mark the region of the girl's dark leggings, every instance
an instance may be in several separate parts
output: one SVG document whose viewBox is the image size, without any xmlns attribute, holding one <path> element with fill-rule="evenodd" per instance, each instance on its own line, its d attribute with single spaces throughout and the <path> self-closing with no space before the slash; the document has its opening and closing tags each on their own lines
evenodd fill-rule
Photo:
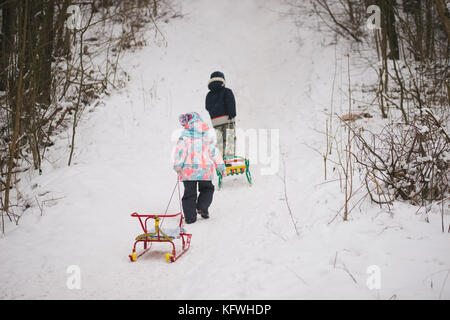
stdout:
<svg viewBox="0 0 450 320">
<path fill-rule="evenodd" d="M 196 221 L 197 216 L 196 209 L 200 210 L 207 213 L 213 199 L 214 187 L 211 181 L 183 181 L 184 187 L 184 194 L 182 200 L 183 209 L 186 222 L 192 222 Z M 197 194 L 197 185 L 198 189 L 199 194 Z"/>
</svg>

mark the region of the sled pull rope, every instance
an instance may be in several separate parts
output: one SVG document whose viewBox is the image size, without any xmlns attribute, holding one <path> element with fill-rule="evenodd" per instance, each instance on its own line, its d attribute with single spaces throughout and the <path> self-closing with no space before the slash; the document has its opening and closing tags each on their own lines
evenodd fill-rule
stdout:
<svg viewBox="0 0 450 320">
<path fill-rule="evenodd" d="M 182 208 L 181 194 L 180 189 L 180 178 L 178 178 L 177 181 L 178 194 L 179 200 L 180 211 L 181 213 L 183 209 Z"/>
<path fill-rule="evenodd" d="M 164 215 L 166 215 L 167 214 L 169 207 L 171 203 L 176 190 L 178 189 L 178 196 L 179 200 L 180 212 L 182 212 L 182 208 L 181 197 L 180 188 L 179 184 L 180 180 L 180 176 L 177 176 L 177 182 L 173 190 L 167 206 Z M 165 218 L 163 217 L 161 224 L 161 228 Z"/>
</svg>

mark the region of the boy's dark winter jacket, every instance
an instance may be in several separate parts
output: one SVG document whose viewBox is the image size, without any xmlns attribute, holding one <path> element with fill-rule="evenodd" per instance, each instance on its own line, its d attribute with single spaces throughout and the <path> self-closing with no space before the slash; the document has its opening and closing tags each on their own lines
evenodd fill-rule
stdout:
<svg viewBox="0 0 450 320">
<path fill-rule="evenodd" d="M 212 119 L 226 115 L 228 115 L 230 120 L 236 117 L 236 105 L 234 95 L 231 89 L 225 87 L 223 81 L 213 81 L 207 86 L 210 90 L 206 97 L 206 109 L 209 113 L 211 118 Z"/>
</svg>

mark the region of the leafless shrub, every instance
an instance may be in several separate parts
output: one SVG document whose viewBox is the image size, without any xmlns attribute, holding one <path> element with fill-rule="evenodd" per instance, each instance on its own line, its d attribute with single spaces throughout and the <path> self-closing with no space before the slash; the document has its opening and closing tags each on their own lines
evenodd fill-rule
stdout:
<svg viewBox="0 0 450 320">
<path fill-rule="evenodd" d="M 449 191 L 450 175 L 450 141 L 444 127 L 444 120 L 448 120 L 448 116 L 438 120 L 430 110 L 426 109 L 416 114 L 409 123 L 391 123 L 387 125 L 378 133 L 374 133 L 362 128 L 354 130 L 358 152 L 354 154 L 356 160 L 365 170 L 365 179 L 367 190 L 370 194 L 372 201 L 382 204 L 391 203 L 393 199 L 407 200 L 416 205 L 423 205 L 427 203 L 445 198 Z M 374 186 L 377 193 L 373 195 Z"/>
</svg>

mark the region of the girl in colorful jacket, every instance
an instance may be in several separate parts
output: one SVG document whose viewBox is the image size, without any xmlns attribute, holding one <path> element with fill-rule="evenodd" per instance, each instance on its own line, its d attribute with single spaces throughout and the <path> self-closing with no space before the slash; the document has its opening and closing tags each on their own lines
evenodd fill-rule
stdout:
<svg viewBox="0 0 450 320">
<path fill-rule="evenodd" d="M 205 219 L 209 219 L 209 208 L 212 202 L 214 190 L 214 186 L 212 182 L 216 169 L 226 177 L 226 168 L 221 155 L 217 149 L 214 137 L 210 132 L 208 125 L 204 122 L 197 112 L 180 115 L 179 120 L 184 129 L 177 143 L 174 158 L 174 169 L 178 174 L 180 179 L 184 185 L 184 194 L 182 200 L 183 209 L 186 223 L 189 224 L 196 222 L 198 212 Z M 199 195 L 197 195 L 197 185 L 199 190 Z"/>
</svg>

